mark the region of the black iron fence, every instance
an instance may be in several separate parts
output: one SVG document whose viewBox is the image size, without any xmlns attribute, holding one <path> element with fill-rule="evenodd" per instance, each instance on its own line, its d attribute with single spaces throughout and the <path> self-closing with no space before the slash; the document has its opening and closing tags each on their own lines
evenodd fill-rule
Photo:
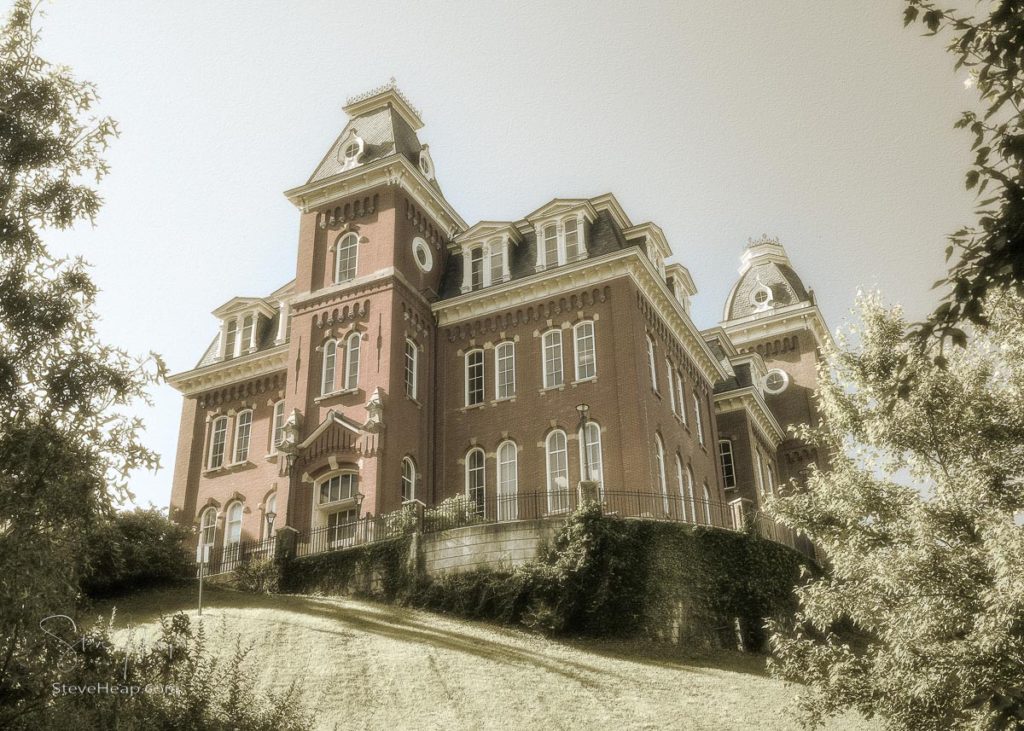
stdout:
<svg viewBox="0 0 1024 731">
<path fill-rule="evenodd" d="M 366 517 L 321 527 L 298 535 L 294 555 L 307 556 L 396 538 L 418 530 L 428 533 L 479 524 L 545 519 L 565 518 L 579 506 L 580 495 L 575 489 L 551 492 L 535 492 L 484 498 L 477 500 L 460 494 L 430 508 L 418 502 L 406 504 L 401 510 L 376 517 Z M 817 560 L 814 544 L 803 536 L 758 511 L 751 510 L 740 501 L 725 503 L 675 494 L 607 490 L 599 492 L 598 499 L 605 514 L 629 518 L 669 521 L 738 531 L 749 529 L 764 538 L 787 546 Z M 204 574 L 212 575 L 229 572 L 255 560 L 274 558 L 276 539 L 271 538 L 260 541 L 242 541 L 210 548 Z"/>
<path fill-rule="evenodd" d="M 204 575 L 214 575 L 233 571 L 239 567 L 257 560 L 271 559 L 275 556 L 276 539 L 272 537 L 268 539 L 242 541 L 207 547 L 205 551 L 197 551 L 197 564 L 201 555 L 205 552 L 206 562 L 202 569 Z"/>
</svg>

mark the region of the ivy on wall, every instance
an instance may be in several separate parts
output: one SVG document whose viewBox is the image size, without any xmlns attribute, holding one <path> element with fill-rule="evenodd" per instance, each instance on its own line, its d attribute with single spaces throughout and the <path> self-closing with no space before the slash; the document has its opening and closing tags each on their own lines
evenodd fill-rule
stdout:
<svg viewBox="0 0 1024 731">
<path fill-rule="evenodd" d="M 287 593 L 330 595 L 358 595 L 396 602 L 407 596 L 417 581 L 416 571 L 410 570 L 409 558 L 413 537 L 407 535 L 394 539 L 333 552 L 293 559 L 283 566 L 279 583 L 280 591 Z"/>
</svg>

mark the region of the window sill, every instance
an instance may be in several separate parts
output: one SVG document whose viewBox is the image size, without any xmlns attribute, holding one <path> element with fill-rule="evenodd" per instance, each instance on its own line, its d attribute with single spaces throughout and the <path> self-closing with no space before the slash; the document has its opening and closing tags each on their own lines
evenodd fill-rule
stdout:
<svg viewBox="0 0 1024 731">
<path fill-rule="evenodd" d="M 333 511 L 337 509 L 347 509 L 359 504 L 357 498 L 353 497 L 325 503 L 318 502 L 316 506 L 317 510 L 329 511 Z"/>
<path fill-rule="evenodd" d="M 324 394 L 314 398 L 314 403 L 319 403 L 336 397 L 358 393 L 361 390 L 358 388 L 352 388 L 348 389 L 343 389 Z"/>
<path fill-rule="evenodd" d="M 472 410 L 481 409 L 486 406 L 486 402 L 480 402 L 478 403 L 464 406 L 460 408 L 460 411 L 467 412 Z"/>
<path fill-rule="evenodd" d="M 511 402 L 515 402 L 517 399 L 516 395 L 513 395 L 494 399 L 490 403 L 493 407 L 500 403 Z"/>
<path fill-rule="evenodd" d="M 276 463 L 279 458 L 281 453 L 279 451 L 275 451 L 267 454 L 264 458 L 266 462 Z"/>
<path fill-rule="evenodd" d="M 557 391 L 565 391 L 565 383 L 559 385 L 546 387 L 539 390 L 539 394 L 543 395 L 548 392 Z"/>
<path fill-rule="evenodd" d="M 203 476 L 214 476 L 236 472 L 256 466 L 253 462 L 247 460 L 239 462 L 231 463 L 219 467 L 206 469 L 202 473 Z"/>
<path fill-rule="evenodd" d="M 573 381 L 571 385 L 574 387 L 581 384 L 590 383 L 597 383 L 597 375 L 588 378 L 578 379 Z"/>
<path fill-rule="evenodd" d="M 421 402 L 417 398 L 410 396 L 406 393 L 406 399 L 410 402 L 416 406 L 416 408 L 422 410 L 423 407 Z"/>
</svg>

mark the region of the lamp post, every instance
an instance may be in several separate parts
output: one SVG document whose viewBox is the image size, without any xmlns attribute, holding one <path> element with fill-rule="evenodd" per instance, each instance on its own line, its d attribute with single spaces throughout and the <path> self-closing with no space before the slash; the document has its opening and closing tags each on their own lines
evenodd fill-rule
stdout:
<svg viewBox="0 0 1024 731">
<path fill-rule="evenodd" d="M 268 539 L 273 537 L 273 526 L 276 519 L 276 513 L 272 511 L 266 513 L 265 517 L 267 524 L 267 537 Z"/>
<path fill-rule="evenodd" d="M 575 406 L 580 415 L 581 450 L 584 457 L 583 461 L 584 465 L 584 479 L 589 482 L 591 480 L 590 471 L 590 458 L 587 440 L 587 429 L 589 410 L 589 405 L 585 403 Z"/>
</svg>

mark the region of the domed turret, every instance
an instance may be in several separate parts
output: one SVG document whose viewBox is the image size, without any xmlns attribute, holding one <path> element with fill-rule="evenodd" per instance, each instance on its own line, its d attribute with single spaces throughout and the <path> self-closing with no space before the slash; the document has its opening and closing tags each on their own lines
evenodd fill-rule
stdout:
<svg viewBox="0 0 1024 731">
<path fill-rule="evenodd" d="M 757 239 L 752 239 L 743 255 L 739 278 L 729 294 L 723 313 L 723 320 L 727 322 L 757 315 L 767 316 L 779 309 L 803 303 L 814 305 L 813 293 L 805 287 L 799 276 L 794 271 L 783 247 L 777 239 L 764 235 Z"/>
</svg>

